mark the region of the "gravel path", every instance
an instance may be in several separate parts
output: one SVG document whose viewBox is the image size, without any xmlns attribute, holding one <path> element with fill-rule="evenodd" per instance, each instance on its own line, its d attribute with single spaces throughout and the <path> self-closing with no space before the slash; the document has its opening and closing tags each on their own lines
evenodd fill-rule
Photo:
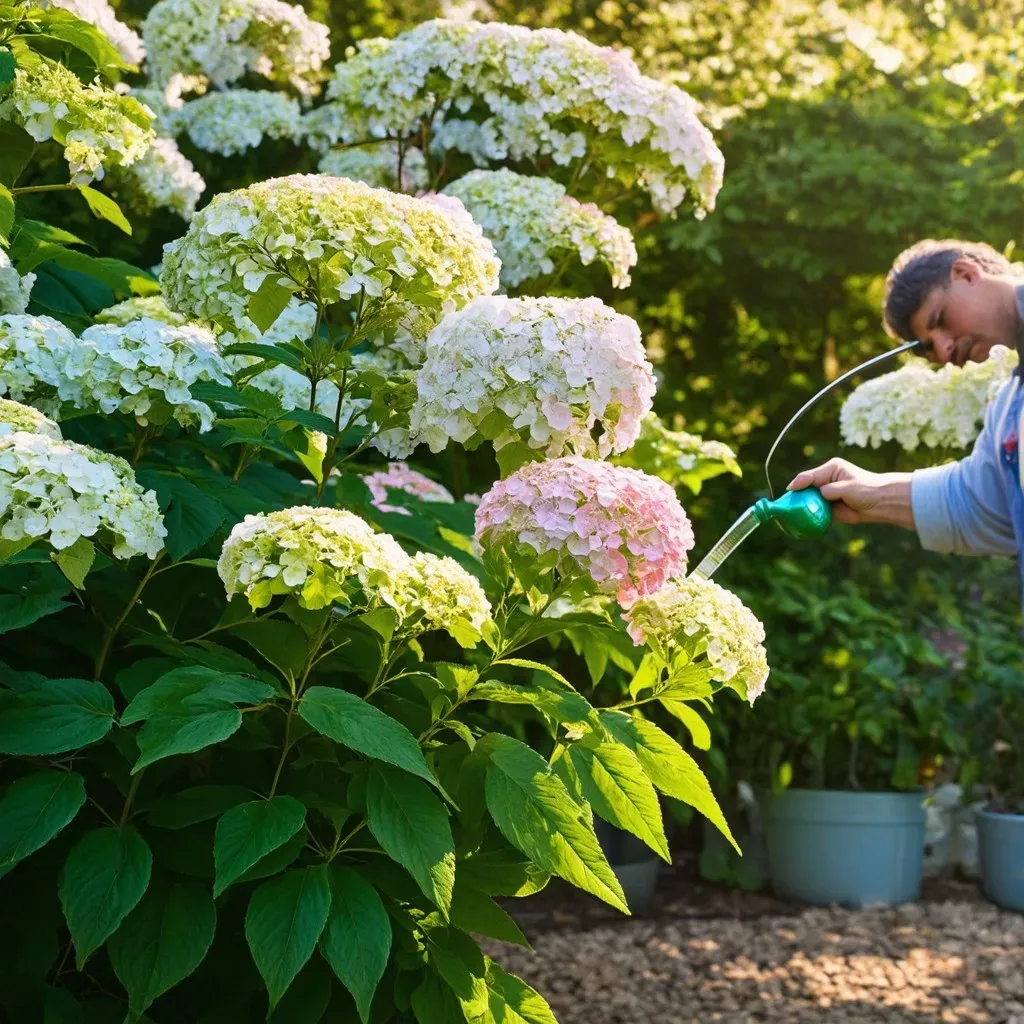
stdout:
<svg viewBox="0 0 1024 1024">
<path fill-rule="evenodd" d="M 723 895 L 723 917 L 710 914 L 704 890 L 689 909 L 681 898 L 649 919 L 587 920 L 585 928 L 571 926 L 575 915 L 559 909 L 517 915 L 536 952 L 490 942 L 490 954 L 546 995 L 561 1024 L 757 1024 L 761 1022 L 822 1022 L 844 1024 L 1024 1024 L 1024 916 L 999 911 L 976 895 L 972 886 L 962 887 L 951 896 L 894 909 L 854 911 L 804 908 L 739 893 Z"/>
</svg>

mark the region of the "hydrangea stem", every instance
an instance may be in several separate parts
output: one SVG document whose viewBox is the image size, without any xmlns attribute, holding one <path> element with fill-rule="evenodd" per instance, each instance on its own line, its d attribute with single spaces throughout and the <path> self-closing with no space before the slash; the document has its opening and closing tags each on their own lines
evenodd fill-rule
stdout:
<svg viewBox="0 0 1024 1024">
<path fill-rule="evenodd" d="M 155 572 L 157 566 L 166 552 L 162 551 L 153 559 L 116 622 L 107 631 L 95 661 L 93 674 L 95 679 L 100 679 L 115 638 Z"/>
</svg>

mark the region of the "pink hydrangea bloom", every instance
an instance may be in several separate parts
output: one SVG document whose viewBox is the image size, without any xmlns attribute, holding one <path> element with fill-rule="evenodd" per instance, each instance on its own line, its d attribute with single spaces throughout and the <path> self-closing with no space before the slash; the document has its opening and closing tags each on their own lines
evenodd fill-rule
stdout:
<svg viewBox="0 0 1024 1024">
<path fill-rule="evenodd" d="M 401 490 L 425 502 L 453 503 L 454 499 L 452 495 L 445 487 L 399 461 L 390 463 L 386 469 L 365 475 L 364 480 L 371 492 L 373 505 L 381 511 L 409 515 L 410 511 L 404 507 L 387 504 L 388 488 Z"/>
<path fill-rule="evenodd" d="M 541 554 L 558 551 L 560 572 L 589 574 L 603 592 L 614 593 L 622 607 L 629 607 L 637 598 L 657 591 L 670 577 L 684 575 L 688 552 L 695 543 L 691 525 L 671 486 L 640 471 L 574 456 L 525 465 L 485 493 L 476 514 L 476 536 L 486 548 L 512 535 Z"/>
</svg>

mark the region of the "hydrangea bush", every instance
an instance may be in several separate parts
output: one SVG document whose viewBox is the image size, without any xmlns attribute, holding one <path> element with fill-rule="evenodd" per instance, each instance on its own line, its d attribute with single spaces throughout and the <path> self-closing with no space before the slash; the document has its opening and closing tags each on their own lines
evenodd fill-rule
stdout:
<svg viewBox="0 0 1024 1024">
<path fill-rule="evenodd" d="M 655 381 L 635 322 L 593 298 L 498 297 L 500 259 L 605 261 L 620 285 L 636 259 L 627 230 L 542 178 L 520 224 L 546 251 L 525 247 L 470 177 L 449 194 L 440 193 L 454 148 L 497 162 L 545 160 L 653 199 L 660 209 L 713 205 L 721 158 L 686 94 L 643 78 L 628 59 L 561 33 L 434 22 L 389 44 L 370 40 L 336 72 L 328 102 L 302 121 L 298 107 L 316 94 L 328 42 L 324 28 L 280 0 L 159 0 L 143 24 L 148 82 L 114 89 L 125 60 L 80 0 L 38 13 L 12 46 L 17 81 L 0 109 L 28 177 L 2 180 L 11 256 L 0 276 L 0 826 L 0 894 L 7 922 L 0 1015 L 17 1019 L 241 1020 L 554 1021 L 543 998 L 484 954 L 475 936 L 527 942 L 497 899 L 531 894 L 556 875 L 628 913 L 625 896 L 594 829 L 595 815 L 669 857 L 659 797 L 689 803 L 732 839 L 708 782 L 691 754 L 653 721 L 654 700 L 672 716 L 722 684 L 752 698 L 763 681 L 763 651 L 753 615 L 719 589 L 684 581 L 693 529 L 670 483 L 603 457 L 626 458 L 651 409 Z M 148 221 L 132 227 L 107 192 L 83 185 L 82 177 L 189 219 L 152 276 L 113 256 L 90 256 L 72 232 L 30 217 L 63 192 L 76 192 L 150 266 Z M 377 145 L 302 156 L 323 171 L 238 183 L 218 161 L 202 161 L 210 202 L 170 139 L 224 156 L 276 133 Z M 65 272 L 86 299 L 73 315 L 44 316 L 33 300 Z M 32 59 L 45 27 L 80 42 L 75 68 Z M 575 685 L 584 676 L 619 687 L 608 703 Z M 493 462 L 465 451 L 491 440 L 504 478 L 494 483 Z M 37 164 L 32 134 L 55 141 Z M 421 442 L 422 468 L 399 461 Z M 250 90 L 254 75 L 281 92 Z M 65 181 L 62 151 L 80 180 Z"/>
</svg>

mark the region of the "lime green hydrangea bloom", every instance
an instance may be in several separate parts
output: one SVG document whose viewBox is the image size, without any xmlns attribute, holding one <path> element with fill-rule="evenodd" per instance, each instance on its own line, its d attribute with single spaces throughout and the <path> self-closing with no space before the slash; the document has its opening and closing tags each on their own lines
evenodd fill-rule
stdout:
<svg viewBox="0 0 1024 1024">
<path fill-rule="evenodd" d="M 43 434 L 55 440 L 61 439 L 62 435 L 58 424 L 33 407 L 8 399 L 0 399 L 0 438 L 18 431 L 29 433 Z"/>
<path fill-rule="evenodd" d="M 219 195 L 195 215 L 185 236 L 165 246 L 161 282 L 169 307 L 190 316 L 234 323 L 247 316 L 252 298 L 268 278 L 290 284 L 304 300 L 360 308 L 362 331 L 387 345 L 403 332 L 422 339 L 444 314 L 497 289 L 500 264 L 489 241 L 458 201 L 444 196 L 438 202 L 414 198 L 328 175 L 291 175 Z"/>
<path fill-rule="evenodd" d="M 12 120 L 21 125 L 36 142 L 53 139 L 64 147 L 64 153 L 74 184 L 86 184 L 102 178 L 107 168 L 131 165 L 146 153 L 154 136 L 152 112 L 131 96 L 123 95 L 96 82 L 85 86 L 68 67 L 40 58 L 16 70 L 14 86 L 0 105 L 0 121 Z"/>
</svg>

